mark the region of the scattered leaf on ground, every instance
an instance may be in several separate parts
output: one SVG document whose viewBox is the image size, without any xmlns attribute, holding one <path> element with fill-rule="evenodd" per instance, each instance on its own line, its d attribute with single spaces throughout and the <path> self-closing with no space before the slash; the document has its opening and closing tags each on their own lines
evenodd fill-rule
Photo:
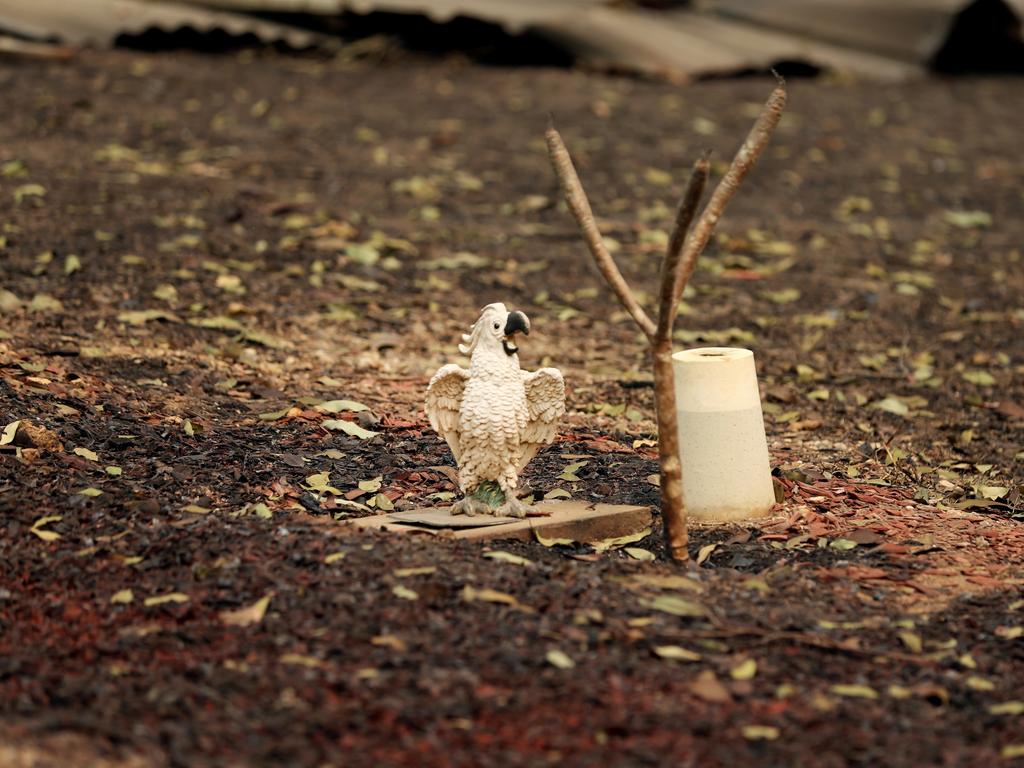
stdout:
<svg viewBox="0 0 1024 768">
<path fill-rule="evenodd" d="M 534 530 L 534 534 L 536 539 L 541 545 L 546 547 L 565 546 L 569 546 L 574 543 L 574 539 L 560 538 L 546 538 L 535 529 Z"/>
<path fill-rule="evenodd" d="M 700 565 L 707 561 L 718 545 L 717 543 L 711 543 L 700 548 L 696 560 L 696 564 Z"/>
<path fill-rule="evenodd" d="M 0 446 L 10 444 L 14 441 L 16 434 L 21 423 L 21 420 L 16 420 L 6 425 L 0 437 Z"/>
<path fill-rule="evenodd" d="M 523 612 L 533 612 L 533 609 L 520 603 L 516 597 L 510 594 L 489 588 L 476 588 L 466 584 L 461 593 L 461 599 L 465 602 L 469 602 L 482 601 L 507 605 Z"/>
<path fill-rule="evenodd" d="M 730 669 L 730 676 L 735 680 L 750 680 L 756 675 L 758 667 L 756 660 L 752 659 L 746 659 Z"/>
<path fill-rule="evenodd" d="M 746 739 L 751 740 L 773 740 L 777 739 L 780 733 L 779 729 L 773 726 L 759 725 L 746 725 L 741 727 L 741 732 Z"/>
<path fill-rule="evenodd" d="M 557 649 L 551 649 L 546 654 L 546 661 L 553 666 L 565 670 L 574 668 L 576 664 L 569 656 L 562 651 Z"/>
<path fill-rule="evenodd" d="M 703 670 L 690 684 L 690 689 L 693 694 L 705 701 L 712 703 L 725 703 L 731 701 L 731 695 L 712 670 Z"/>
<path fill-rule="evenodd" d="M 229 626 L 238 626 L 243 627 L 258 623 L 263 620 L 271 599 L 270 594 L 264 596 L 251 605 L 236 610 L 228 611 L 222 611 L 219 615 L 222 622 Z"/>
<path fill-rule="evenodd" d="M 646 607 L 681 617 L 702 617 L 708 612 L 701 604 L 673 595 L 660 595 L 654 599 L 640 602 Z"/>
<path fill-rule="evenodd" d="M 361 403 L 355 401 L 341 399 L 343 400 L 334 400 L 323 402 L 316 406 L 316 410 L 329 413 L 352 412 L 360 412 L 369 410 L 367 406 Z"/>
<path fill-rule="evenodd" d="M 54 522 L 58 522 L 63 519 L 63 515 L 51 515 L 38 518 L 28 531 L 43 541 L 50 542 L 61 538 L 60 534 L 53 531 L 45 530 L 44 526 Z"/>
<path fill-rule="evenodd" d="M 831 686 L 830 691 L 835 694 L 844 697 L 874 699 L 878 699 L 878 693 L 872 688 L 866 685 L 850 684 L 838 684 Z"/>
<path fill-rule="evenodd" d="M 75 456 L 80 456 L 84 459 L 88 459 L 90 462 L 94 462 L 99 461 L 99 457 L 94 453 L 85 447 L 77 447 L 74 452 Z"/>
<path fill-rule="evenodd" d="M 640 531 L 632 534 L 592 542 L 592 546 L 596 552 L 604 552 L 620 548 L 627 544 L 631 544 L 639 541 L 651 535 L 652 529 L 648 527 Z"/>
<path fill-rule="evenodd" d="M 417 567 L 412 567 L 395 569 L 393 573 L 394 576 L 400 578 L 423 575 L 427 575 L 435 573 L 438 569 L 434 566 L 419 566 Z"/>
<path fill-rule="evenodd" d="M 482 555 L 486 558 L 499 561 L 526 567 L 532 567 L 536 564 L 527 558 L 508 552 L 497 550 L 486 552 Z"/>
<path fill-rule="evenodd" d="M 1024 715 L 1024 701 L 1014 700 L 991 705 L 987 708 L 989 713 L 995 715 Z"/>
<path fill-rule="evenodd" d="M 656 555 L 649 550 L 641 548 L 631 547 L 624 547 L 623 552 L 633 559 L 646 562 L 656 561 Z"/>
<path fill-rule="evenodd" d="M 653 651 L 656 656 L 664 659 L 678 661 L 695 662 L 701 659 L 701 654 L 697 653 L 676 645 L 654 646 Z"/>
<path fill-rule="evenodd" d="M 325 420 L 321 426 L 325 429 L 332 431 L 339 431 L 351 436 L 361 439 L 369 439 L 381 433 L 365 429 L 354 422 L 343 420 Z"/>
<path fill-rule="evenodd" d="M 921 653 L 923 649 L 923 645 L 920 636 L 910 631 L 900 631 L 898 636 L 906 648 L 913 653 Z"/>
<path fill-rule="evenodd" d="M 188 595 L 178 592 L 174 592 L 168 594 L 146 598 L 144 601 L 144 607 L 151 607 L 170 603 L 174 603 L 178 604 L 187 602 L 189 599 Z"/>
</svg>

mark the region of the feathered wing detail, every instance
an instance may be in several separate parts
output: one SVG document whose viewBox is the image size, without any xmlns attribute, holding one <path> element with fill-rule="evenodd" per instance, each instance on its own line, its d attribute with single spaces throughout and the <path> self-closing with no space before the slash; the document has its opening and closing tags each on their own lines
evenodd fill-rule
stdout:
<svg viewBox="0 0 1024 768">
<path fill-rule="evenodd" d="M 552 443 L 556 435 L 558 421 L 565 412 L 565 389 L 563 376 L 559 370 L 554 368 L 543 368 L 533 373 L 523 371 L 523 380 L 528 410 L 528 421 L 520 439 L 520 454 L 517 463 L 517 471 L 521 471 L 536 454 L 543 445 Z"/>
<path fill-rule="evenodd" d="M 459 426 L 460 413 L 464 389 L 470 375 L 469 371 L 455 364 L 447 364 L 440 368 L 431 379 L 426 393 L 425 410 L 433 429 L 446 440 L 454 456 L 456 463 L 460 463 L 461 445 Z"/>
</svg>

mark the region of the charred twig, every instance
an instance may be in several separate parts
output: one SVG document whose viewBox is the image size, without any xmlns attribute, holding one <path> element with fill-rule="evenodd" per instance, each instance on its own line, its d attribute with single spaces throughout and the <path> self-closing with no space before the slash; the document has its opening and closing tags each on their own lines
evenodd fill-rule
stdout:
<svg viewBox="0 0 1024 768">
<path fill-rule="evenodd" d="M 749 134 L 691 230 L 709 174 L 707 155 L 695 163 L 689 182 L 680 203 L 662 266 L 657 323 L 652 320 L 637 300 L 604 244 L 587 197 L 561 136 L 551 123 L 546 133 L 549 155 L 569 207 L 578 224 L 584 239 L 600 271 L 624 307 L 648 339 L 652 350 L 656 409 L 659 437 L 659 454 L 662 509 L 669 555 L 676 560 L 687 560 L 686 512 L 683 497 L 672 354 L 672 334 L 679 301 L 692 274 L 699 256 L 706 246 L 723 211 L 762 152 L 779 121 L 786 99 L 785 83 L 778 77 L 778 83 Z"/>
</svg>

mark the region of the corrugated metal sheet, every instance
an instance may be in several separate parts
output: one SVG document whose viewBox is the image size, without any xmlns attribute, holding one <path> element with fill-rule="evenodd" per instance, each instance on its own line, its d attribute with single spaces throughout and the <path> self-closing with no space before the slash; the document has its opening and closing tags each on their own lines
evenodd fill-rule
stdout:
<svg viewBox="0 0 1024 768">
<path fill-rule="evenodd" d="M 329 15 L 344 12 L 363 14 L 378 12 L 421 15 L 439 23 L 445 23 L 457 17 L 468 17 L 499 25 L 512 34 L 517 34 L 537 25 L 557 19 L 563 19 L 568 23 L 580 10 L 608 4 L 610 0 L 184 0 L 196 4 L 225 9 L 266 12 L 311 13 L 321 15 Z"/>
<path fill-rule="evenodd" d="M 854 72 L 881 79 L 900 79 L 919 74 L 924 70 L 918 65 L 762 28 L 745 23 L 692 11 L 661 12 L 601 7 L 586 9 L 568 22 L 557 21 L 537 26 L 586 58 L 615 67 L 692 77 L 725 74 L 754 69 L 765 69 L 781 61 L 801 61 L 823 68 Z"/>
<path fill-rule="evenodd" d="M 138 0 L 0 0 L 0 28 L 23 37 L 41 40 L 57 39 L 72 44 L 111 45 L 120 34 L 138 34 L 154 29 L 168 31 L 189 28 L 202 32 L 221 30 L 233 35 L 252 34 L 267 42 L 285 42 L 298 48 L 310 46 L 316 38 L 308 32 L 242 15 L 205 9 L 190 5 L 165 2 L 142 2 Z"/>
<path fill-rule="evenodd" d="M 200 5 L 223 10 L 242 12 L 306 13 L 318 15 L 334 15 L 342 12 L 346 4 L 344 0 L 208 0 L 181 0 L 186 3 Z M 145 0 L 150 3 L 155 0 Z"/>
<path fill-rule="evenodd" d="M 322 15 L 385 13 L 422 15 L 441 23 L 466 16 L 498 25 L 510 33 L 539 32 L 562 45 L 581 60 L 633 71 L 660 73 L 687 78 L 766 68 L 780 62 L 797 62 L 884 79 L 899 79 L 923 73 L 946 41 L 959 13 L 973 4 L 970 0 L 698 0 L 690 10 L 653 10 L 629 5 L 625 0 L 177 0 L 0 0 L 0 28 L 29 38 L 107 44 L 123 33 L 135 34 L 154 28 L 170 31 L 186 26 L 201 31 L 220 29 L 232 34 L 254 34 L 267 41 L 284 41 L 301 48 L 315 40 L 310 33 L 244 16 L 241 12 L 280 12 Z M 1024 0 L 1003 0 L 1006 8 L 1017 8 L 1018 18 L 1024 16 Z M 994 5 L 1000 0 L 981 0 Z"/>
<path fill-rule="evenodd" d="M 711 0 L 710 7 L 723 14 L 768 28 L 793 33 L 812 39 L 906 61 L 926 62 L 937 52 L 948 35 L 957 13 L 970 4 L 964 0 Z"/>
<path fill-rule="evenodd" d="M 24 58 L 36 58 L 54 60 L 66 60 L 72 58 L 75 54 L 75 50 L 70 48 L 22 40 L 5 35 L 0 35 L 0 57 L 9 56 Z"/>
</svg>

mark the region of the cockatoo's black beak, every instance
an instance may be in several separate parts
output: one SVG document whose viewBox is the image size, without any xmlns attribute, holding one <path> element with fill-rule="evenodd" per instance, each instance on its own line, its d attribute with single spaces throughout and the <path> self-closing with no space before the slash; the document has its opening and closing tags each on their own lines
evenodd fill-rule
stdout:
<svg viewBox="0 0 1024 768">
<path fill-rule="evenodd" d="M 508 316 L 504 330 L 504 336 L 511 336 L 517 332 L 521 332 L 528 336 L 530 328 L 530 322 L 526 315 L 520 311 L 512 311 Z"/>
<path fill-rule="evenodd" d="M 517 311 L 509 313 L 503 332 L 505 337 L 502 342 L 503 350 L 510 356 L 518 352 L 518 348 L 510 341 L 516 332 L 521 332 L 525 335 L 529 335 L 530 323 L 528 318 L 523 312 Z"/>
</svg>

